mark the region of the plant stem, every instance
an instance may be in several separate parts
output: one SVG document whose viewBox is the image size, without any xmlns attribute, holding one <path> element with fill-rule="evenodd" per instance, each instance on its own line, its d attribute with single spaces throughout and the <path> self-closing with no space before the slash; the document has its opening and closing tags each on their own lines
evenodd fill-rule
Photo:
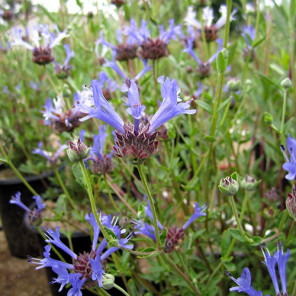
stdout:
<svg viewBox="0 0 296 296">
<path fill-rule="evenodd" d="M 232 210 L 235 217 L 235 218 L 237 225 L 238 228 L 245 240 L 249 242 L 249 243 L 253 243 L 253 240 L 249 239 L 246 235 L 242 227 L 240 219 L 239 219 L 237 210 L 235 204 L 233 196 L 230 196 L 229 198 Z"/>
<path fill-rule="evenodd" d="M 229 36 L 230 22 L 230 18 L 232 6 L 232 0 L 227 0 L 227 4 L 226 2 L 227 8 L 227 14 L 225 30 L 224 44 L 224 48 L 227 48 L 228 40 Z"/>
<path fill-rule="evenodd" d="M 282 116 L 280 130 L 280 138 L 282 143 L 284 143 L 284 124 L 286 112 L 287 98 L 287 89 L 284 89 L 283 106 L 282 112 Z"/>
<path fill-rule="evenodd" d="M 73 209 L 76 209 L 76 207 L 66 187 L 65 186 L 64 182 L 63 182 L 61 177 L 57 168 L 55 168 L 54 171 L 55 174 L 61 187 L 62 187 L 62 189 L 71 205 Z"/>
<path fill-rule="evenodd" d="M 156 62 L 157 61 L 153 60 L 153 66 L 152 70 L 153 74 L 154 86 L 155 95 L 155 99 L 153 103 L 154 103 L 154 107 L 158 106 L 157 105 L 158 92 L 157 91 L 157 84 L 156 69 Z"/>
<path fill-rule="evenodd" d="M 1 152 L 4 156 L 5 157 L 5 161 L 10 167 L 16 175 L 24 184 L 34 196 L 37 196 L 38 194 L 25 179 L 17 169 L 8 157 L 8 156 L 5 151 L 3 147 L 0 142 L 0 148 Z"/>
<path fill-rule="evenodd" d="M 144 170 L 144 168 L 142 164 L 139 164 L 137 167 L 143 184 L 150 203 L 152 213 L 153 217 L 153 222 L 155 231 L 157 247 L 158 250 L 161 250 L 161 245 L 159 232 L 158 223 L 156 212 L 152 196 L 150 191 L 148 185 L 146 177 Z"/>
<path fill-rule="evenodd" d="M 92 189 L 90 180 L 86 169 L 84 164 L 83 160 L 80 160 L 79 163 L 84 176 L 84 180 L 85 180 L 87 186 L 87 190 L 89 197 L 93 214 L 99 227 L 107 241 L 111 239 L 110 237 L 105 230 L 102 224 L 98 215 L 96 205 L 95 200 Z"/>
<path fill-rule="evenodd" d="M 108 195 L 113 206 L 115 210 L 115 211 L 119 213 L 119 210 L 115 202 L 111 193 L 109 185 L 105 174 L 104 175 L 104 180 L 107 187 Z"/>
<path fill-rule="evenodd" d="M 124 295 L 129 296 L 129 295 L 126 291 L 116 284 L 114 282 L 114 288 L 115 288 L 124 294 Z"/>
</svg>

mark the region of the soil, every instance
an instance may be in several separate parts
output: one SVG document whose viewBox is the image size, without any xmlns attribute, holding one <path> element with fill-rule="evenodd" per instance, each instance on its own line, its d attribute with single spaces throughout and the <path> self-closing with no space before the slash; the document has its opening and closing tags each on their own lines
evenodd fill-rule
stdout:
<svg viewBox="0 0 296 296">
<path fill-rule="evenodd" d="M 8 248 L 4 232 L 0 230 L 0 292 L 1 296 L 51 296 L 49 285 L 45 270 L 41 269 L 39 270 L 35 270 L 35 265 L 27 263 L 26 259 L 21 259 L 11 256 Z"/>
</svg>

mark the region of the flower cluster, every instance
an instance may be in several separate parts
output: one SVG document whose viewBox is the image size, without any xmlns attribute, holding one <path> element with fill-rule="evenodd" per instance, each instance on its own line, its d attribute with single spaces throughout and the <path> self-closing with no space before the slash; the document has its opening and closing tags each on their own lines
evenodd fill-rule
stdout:
<svg viewBox="0 0 296 296">
<path fill-rule="evenodd" d="M 167 121 L 181 114 L 193 114 L 197 110 L 188 110 L 190 106 L 190 102 L 178 102 L 179 87 L 176 80 L 170 80 L 169 78 L 159 77 L 158 81 L 161 85 L 161 92 L 163 100 L 158 110 L 147 123 L 143 122 L 142 118 L 145 107 L 140 101 L 139 92 L 137 85 L 132 79 L 129 86 L 125 84 L 122 90 L 128 92 L 127 110 L 128 114 L 132 115 L 134 122 L 133 124 L 129 122 L 126 124 L 104 97 L 102 91 L 104 83 L 109 77 L 102 71 L 99 76 L 99 81 L 93 80 L 91 84 L 93 92 L 93 97 L 91 97 L 87 103 L 78 105 L 78 109 L 83 113 L 88 114 L 80 120 L 84 121 L 93 117 L 97 118 L 105 122 L 115 128 L 116 140 L 116 144 L 113 149 L 115 154 L 120 157 L 127 157 L 136 164 L 141 162 L 157 151 L 158 143 L 156 139 L 157 135 L 157 129 Z"/>
<path fill-rule="evenodd" d="M 124 30 L 116 30 L 116 34 L 118 45 L 114 45 L 105 40 L 103 35 L 103 31 L 100 31 L 100 37 L 96 42 L 96 43 L 104 45 L 112 49 L 112 50 L 115 54 L 115 60 L 120 61 L 124 61 L 133 59 L 137 57 L 138 56 L 137 52 L 138 48 L 138 40 L 133 35 L 129 34 L 128 33 L 128 32 L 133 31 L 137 31 L 137 24 L 135 20 L 131 19 L 130 25 L 129 27 L 125 27 Z"/>
<path fill-rule="evenodd" d="M 27 219 L 30 224 L 40 224 L 41 222 L 41 213 L 44 209 L 46 206 L 43 202 L 42 204 L 42 199 L 39 195 L 35 196 L 33 196 L 34 201 L 35 199 L 36 206 L 33 210 L 29 209 L 21 200 L 21 194 L 22 193 L 18 192 L 11 198 L 10 202 L 11 204 L 15 204 L 22 208 L 22 209 L 26 211 L 26 213 Z"/>
<path fill-rule="evenodd" d="M 266 266 L 268 270 L 270 276 L 275 290 L 275 295 L 277 296 L 281 295 L 277 278 L 276 265 L 278 266 L 278 270 L 280 277 L 283 296 L 287 296 L 286 271 L 286 265 L 290 255 L 289 248 L 284 255 L 283 248 L 283 244 L 281 247 L 278 243 L 278 247 L 273 256 L 271 256 L 269 251 L 266 246 L 266 252 L 261 245 L 261 248 L 265 259 L 263 262 Z M 235 291 L 242 292 L 250 296 L 262 296 L 262 292 L 254 289 L 251 284 L 251 274 L 249 268 L 244 268 L 240 278 L 236 279 L 227 272 L 226 273 L 238 286 L 230 289 L 231 292 Z"/>
<path fill-rule="evenodd" d="M 206 206 L 199 207 L 197 202 L 195 204 L 195 208 L 193 214 L 183 226 L 179 228 L 174 225 L 168 227 L 167 232 L 166 243 L 165 241 L 164 251 L 168 253 L 175 251 L 182 242 L 184 238 L 184 231 L 198 218 L 202 216 L 206 216 L 205 209 L 206 211 Z M 134 224 L 135 234 L 142 234 L 150 238 L 156 242 L 155 228 L 151 225 L 140 220 L 133 220 Z M 153 220 L 153 216 L 151 211 L 151 207 L 149 202 L 147 202 L 147 206 L 145 208 L 145 213 L 147 217 Z M 157 222 L 158 226 L 161 231 L 165 228 L 163 226 L 158 220 Z"/>
<path fill-rule="evenodd" d="M 70 132 L 82 124 L 79 120 L 82 116 L 81 112 L 78 111 L 76 107 L 68 110 L 66 108 L 64 99 L 61 97 L 56 97 L 58 98 L 53 100 L 47 99 L 44 107 L 43 116 L 45 119 L 44 124 L 52 127 L 55 132 L 60 133 L 64 131 Z M 85 101 L 85 97 L 80 95 L 78 92 L 74 96 L 74 106 L 81 103 Z"/>
<path fill-rule="evenodd" d="M 106 249 L 108 245 L 108 241 L 104 238 L 97 247 L 100 233 L 100 229 L 93 214 L 88 214 L 84 217 L 91 225 L 93 229 L 93 240 L 90 252 L 85 251 L 81 254 L 77 255 L 67 246 L 61 241 L 59 227 L 57 226 L 55 231 L 49 229 L 45 234 L 46 238 L 46 242 L 54 245 L 69 255 L 72 259 L 72 263 L 68 263 L 51 258 L 51 245 L 45 245 L 44 258 L 40 259 L 29 257 L 29 262 L 35 264 L 39 265 L 36 269 L 47 267 L 50 267 L 57 274 L 57 278 L 53 279 L 52 283 L 57 283 L 61 285 L 59 291 L 63 289 L 65 285 L 70 283 L 72 287 L 69 291 L 67 295 L 81 295 L 81 289 L 88 288 L 95 286 L 103 287 L 103 280 L 105 272 L 104 268 L 106 258 L 121 248 L 132 249 L 133 245 L 128 243 L 131 237 L 131 234 L 125 238 L 121 238 L 121 235 L 126 231 L 117 226 L 118 217 L 112 218 L 111 215 L 104 215 L 100 217 L 101 224 L 111 232 L 117 238 L 116 242 L 117 246 Z"/>
<path fill-rule="evenodd" d="M 51 33 L 47 25 L 40 25 L 32 28 L 30 32 L 31 38 L 34 45 L 29 44 L 28 42 L 23 40 L 22 35 L 22 29 L 15 28 L 13 37 L 12 45 L 19 45 L 26 48 L 32 52 L 32 61 L 40 65 L 44 65 L 50 63 L 55 59 L 52 55 L 52 49 L 61 42 L 64 38 L 68 37 L 66 31 L 60 32 L 56 24 L 54 27 L 58 34 Z M 41 36 L 44 42 L 40 43 Z"/>
<path fill-rule="evenodd" d="M 217 39 L 216 41 L 218 45 L 218 50 L 211 56 L 207 62 L 202 62 L 199 57 L 195 54 L 193 47 L 195 43 L 195 37 L 191 37 L 187 39 L 187 45 L 183 51 L 191 55 L 195 60 L 198 64 L 196 70 L 201 80 L 202 79 L 203 79 L 210 76 L 211 70 L 211 65 L 215 60 L 217 58 L 218 54 L 222 49 L 223 44 L 223 40 L 221 39 Z"/>
<path fill-rule="evenodd" d="M 164 31 L 163 25 L 159 26 L 159 36 L 155 38 L 151 37 L 150 31 L 147 26 L 147 21 L 142 20 L 140 30 L 133 30 L 133 27 L 127 28 L 127 32 L 137 40 L 139 44 L 140 48 L 139 54 L 143 59 L 147 59 L 156 60 L 169 55 L 168 45 L 171 39 L 175 39 L 182 34 L 180 25 L 174 26 L 174 18 L 169 21 L 170 26 L 168 30 Z"/>
</svg>

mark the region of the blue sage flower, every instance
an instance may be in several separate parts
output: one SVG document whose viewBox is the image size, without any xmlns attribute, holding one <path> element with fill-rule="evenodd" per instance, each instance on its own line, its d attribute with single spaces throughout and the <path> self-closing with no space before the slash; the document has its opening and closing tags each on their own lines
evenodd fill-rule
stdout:
<svg viewBox="0 0 296 296">
<path fill-rule="evenodd" d="M 206 216 L 205 209 L 206 211 L 206 206 L 199 207 L 197 202 L 195 204 L 195 208 L 194 212 L 187 221 L 183 225 L 182 227 L 178 228 L 173 225 L 167 228 L 167 232 L 166 243 L 165 241 L 164 251 L 168 253 L 175 251 L 184 239 L 185 230 L 197 219 L 202 216 Z M 153 226 L 146 223 L 142 220 L 134 220 L 133 222 L 134 224 L 135 234 L 142 234 L 150 238 L 156 242 L 155 228 Z M 153 217 L 149 200 L 145 209 L 145 213 L 148 218 L 153 222 Z M 158 227 L 161 233 L 164 228 L 162 224 L 158 221 L 157 222 Z"/>
<path fill-rule="evenodd" d="M 211 70 L 211 65 L 215 60 L 217 58 L 218 54 L 222 49 L 223 45 L 223 40 L 221 39 L 217 39 L 216 41 L 218 45 L 218 48 L 216 52 L 210 57 L 208 61 L 204 62 L 201 61 L 194 51 L 195 38 L 190 38 L 188 39 L 187 40 L 187 45 L 183 51 L 189 54 L 194 58 L 198 65 L 196 70 L 201 80 L 202 79 L 203 79 L 210 76 Z"/>
<path fill-rule="evenodd" d="M 134 30 L 133 26 L 127 29 L 128 34 L 132 36 L 138 40 L 140 48 L 139 54 L 142 59 L 147 60 L 147 59 L 156 60 L 169 55 L 168 45 L 171 39 L 177 39 L 177 36 L 182 36 L 181 25 L 174 26 L 174 19 L 169 19 L 169 29 L 166 31 L 164 30 L 163 25 L 159 26 L 159 37 L 151 38 L 150 31 L 147 26 L 147 22 L 142 19 L 140 30 Z"/>
<path fill-rule="evenodd" d="M 51 258 L 50 253 L 51 249 L 50 245 L 45 246 L 45 250 L 43 254 L 44 258 L 40 259 L 29 257 L 28 262 L 38 265 L 36 269 L 47 267 L 51 267 L 53 271 L 57 274 L 57 278 L 54 278 L 51 283 L 57 283 L 61 285 L 59 291 L 61 291 L 65 285 L 70 284 L 72 286 L 67 295 L 82 295 L 81 289 L 93 287 L 96 285 L 103 288 L 102 279 L 104 272 L 105 265 L 102 264 L 105 259 L 120 248 L 127 249 L 132 249 L 133 245 L 129 243 L 132 233 L 125 238 L 121 238 L 121 234 L 125 233 L 125 229 L 121 229 L 116 225 L 118 221 L 118 217 L 113 217 L 110 215 L 102 215 L 99 218 L 103 226 L 109 229 L 117 239 L 117 245 L 108 249 L 107 250 L 108 243 L 105 237 L 97 247 L 100 229 L 93 214 L 86 214 L 85 219 L 89 222 L 93 229 L 93 240 L 90 252 L 84 252 L 77 255 L 67 246 L 61 241 L 59 227 L 57 226 L 55 231 L 49 229 L 45 234 L 47 243 L 51 243 L 69 255 L 72 259 L 72 263 L 68 263 Z"/>
<path fill-rule="evenodd" d="M 120 61 L 125 61 L 133 59 L 137 57 L 137 53 L 138 45 L 139 43 L 137 38 L 131 34 L 129 34 L 130 31 L 134 31 L 133 32 L 137 31 L 137 25 L 136 21 L 132 18 L 130 22 L 130 26 L 126 26 L 123 30 L 116 30 L 116 36 L 118 44 L 114 45 L 105 40 L 103 36 L 103 31 L 100 31 L 100 37 L 96 42 L 96 43 L 104 45 L 112 49 L 113 52 L 115 56 L 115 60 Z M 122 35 L 124 35 L 124 40 Z"/>
<path fill-rule="evenodd" d="M 145 159 L 149 157 L 157 151 L 158 141 L 156 141 L 157 129 L 169 120 L 181 114 L 193 114 L 197 110 L 189 110 L 190 106 L 190 102 L 178 102 L 178 96 L 180 89 L 176 81 L 168 78 L 159 77 L 158 81 L 161 85 L 161 92 L 163 100 L 158 110 L 152 117 L 148 123 L 143 121 L 141 117 L 145 107 L 141 104 L 138 87 L 135 81 L 131 80 L 129 85 L 123 86 L 122 90 L 127 91 L 128 95 L 127 105 L 129 106 L 127 112 L 133 116 L 134 124 L 130 123 L 126 124 L 116 112 L 108 101 L 105 99 L 102 91 L 104 83 L 108 78 L 104 72 L 99 73 L 99 81 L 93 80 L 91 84 L 93 92 L 93 96 L 85 104 L 81 104 L 77 107 L 81 112 L 88 115 L 80 120 L 83 121 L 93 117 L 97 118 L 115 128 L 116 140 L 115 145 L 113 148 L 115 154 L 120 157 L 127 157 L 135 164 L 140 163 Z"/>
<path fill-rule="evenodd" d="M 34 201 L 35 199 L 36 206 L 32 210 L 24 204 L 21 200 L 21 192 L 17 192 L 10 200 L 11 205 L 12 204 L 15 204 L 22 208 L 26 213 L 26 217 L 29 224 L 40 224 L 42 220 L 42 216 L 41 214 L 44 209 L 46 206 L 43 202 L 41 197 L 40 195 L 34 196 L 33 197 Z"/>
<path fill-rule="evenodd" d="M 81 124 L 80 119 L 83 116 L 76 106 L 86 101 L 85 97 L 82 98 L 77 92 L 74 96 L 74 108 L 67 110 L 65 102 L 63 97 L 58 97 L 52 101 L 50 98 L 46 100 L 44 107 L 44 111 L 42 111 L 43 117 L 45 118 L 44 123 L 45 125 L 49 125 L 55 132 L 60 133 L 65 131 L 67 132 L 71 132 Z"/>
<path fill-rule="evenodd" d="M 272 257 L 267 247 L 266 248 L 266 252 L 261 244 L 261 248 L 265 259 L 263 262 L 267 268 L 272 281 L 276 296 L 280 296 L 281 294 L 279 286 L 277 277 L 276 266 L 278 267 L 281 283 L 282 291 L 284 296 L 287 296 L 286 269 L 286 265 L 290 255 L 289 248 L 284 255 L 283 249 L 283 245 L 278 244 L 277 249 Z M 235 291 L 242 292 L 250 296 L 262 296 L 262 293 L 259 289 L 258 291 L 253 288 L 251 284 L 251 275 L 249 269 L 245 268 L 242 273 L 240 278 L 236 279 L 228 272 L 226 270 L 226 273 L 238 286 L 230 289 L 231 292 Z"/>
<path fill-rule="evenodd" d="M 66 31 L 60 32 L 58 28 L 55 24 L 54 27 L 57 32 L 57 34 L 50 32 L 48 26 L 39 24 L 33 27 L 30 31 L 31 40 L 34 45 L 29 44 L 28 42 L 23 40 L 22 35 L 22 29 L 16 28 L 14 29 L 12 37 L 12 41 L 11 45 L 16 46 L 14 45 L 19 45 L 31 51 L 32 51 L 32 61 L 40 65 L 44 65 L 50 63 L 55 59 L 52 55 L 52 49 L 61 42 L 64 38 L 68 37 Z M 44 40 L 40 43 L 40 39 Z"/>
</svg>

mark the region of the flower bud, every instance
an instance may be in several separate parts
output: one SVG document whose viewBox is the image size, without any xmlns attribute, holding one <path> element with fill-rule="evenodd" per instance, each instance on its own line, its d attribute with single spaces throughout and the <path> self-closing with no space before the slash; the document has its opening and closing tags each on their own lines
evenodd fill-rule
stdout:
<svg viewBox="0 0 296 296">
<path fill-rule="evenodd" d="M 240 88 L 240 80 L 239 80 L 235 78 L 231 79 L 230 79 L 227 84 L 229 91 L 231 91 L 235 92 L 239 90 Z"/>
<path fill-rule="evenodd" d="M 286 200 L 286 207 L 289 213 L 292 218 L 296 219 L 296 186 L 295 184 L 292 191 L 292 194 L 290 193 L 289 192 Z"/>
<path fill-rule="evenodd" d="M 237 173 L 233 173 L 232 175 L 227 177 L 223 179 L 222 178 L 218 187 L 221 192 L 227 196 L 232 196 L 236 194 L 238 192 L 239 188 L 238 178 Z"/>
<path fill-rule="evenodd" d="M 108 290 L 114 287 L 114 285 L 115 277 L 111 274 L 104 273 L 102 279 L 102 287 L 106 290 Z"/>
<path fill-rule="evenodd" d="M 284 78 L 286 79 L 282 80 L 281 85 L 283 88 L 288 89 L 292 86 L 292 83 L 290 79 L 288 78 Z"/>
<path fill-rule="evenodd" d="M 87 148 L 87 147 L 80 139 L 72 141 L 70 139 L 69 144 L 69 149 L 67 149 L 67 154 L 69 158 L 72 162 L 77 162 L 84 159 L 88 157 L 90 150 L 90 148 Z"/>
<path fill-rule="evenodd" d="M 258 181 L 254 178 L 248 175 L 247 174 L 241 182 L 241 187 L 247 190 L 248 191 L 254 190 L 261 181 L 261 180 Z"/>
</svg>

